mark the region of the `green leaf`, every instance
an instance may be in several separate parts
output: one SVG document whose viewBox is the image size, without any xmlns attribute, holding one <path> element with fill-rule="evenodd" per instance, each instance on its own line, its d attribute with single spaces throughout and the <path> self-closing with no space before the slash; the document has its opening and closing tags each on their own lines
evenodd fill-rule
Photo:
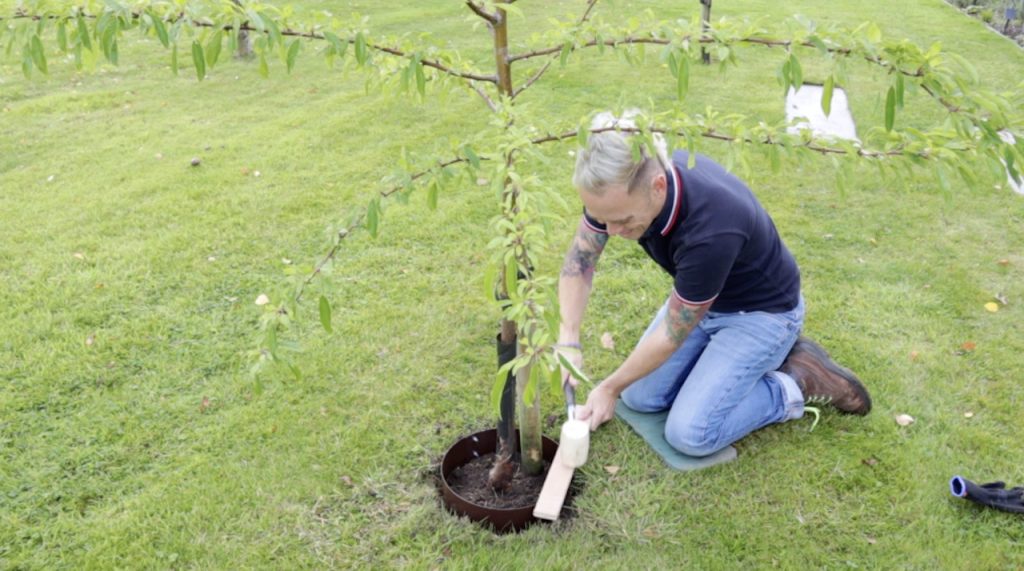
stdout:
<svg viewBox="0 0 1024 571">
<path fill-rule="evenodd" d="M 213 68 L 217 61 L 221 52 L 223 36 L 224 34 L 222 29 L 219 29 L 213 33 L 207 43 L 205 53 L 205 60 L 209 68 Z"/>
<path fill-rule="evenodd" d="M 66 30 L 66 24 L 64 20 L 59 20 L 57 26 L 57 40 L 59 49 L 63 53 L 67 53 L 68 49 Z"/>
<path fill-rule="evenodd" d="M 22 65 L 22 69 L 23 73 L 26 78 L 31 78 L 31 72 L 33 64 L 33 59 L 28 46 L 26 45 L 23 49 Z"/>
<path fill-rule="evenodd" d="M 269 69 L 268 64 L 265 53 L 260 52 L 259 60 L 259 72 L 262 77 L 267 78 L 269 75 Z"/>
<path fill-rule="evenodd" d="M 85 48 L 91 51 L 92 47 L 89 31 L 83 16 L 79 15 L 77 21 L 78 39 Z"/>
<path fill-rule="evenodd" d="M 322 294 L 319 301 L 319 309 L 320 321 L 325 330 L 329 333 L 332 333 L 331 314 L 331 308 L 329 300 Z"/>
<path fill-rule="evenodd" d="M 829 75 L 825 81 L 823 89 L 821 104 L 822 109 L 826 117 L 830 116 L 834 87 L 834 75 Z"/>
<path fill-rule="evenodd" d="M 946 52 L 946 54 L 958 64 L 969 76 L 972 84 L 977 84 L 979 81 L 979 76 L 977 70 L 974 65 L 965 58 L 959 54 L 954 52 Z"/>
<path fill-rule="evenodd" d="M 427 205 L 430 210 L 436 210 L 437 206 L 438 197 L 439 191 L 439 186 L 437 180 L 433 180 L 428 184 L 427 201 Z"/>
<path fill-rule="evenodd" d="M 518 264 L 513 256 L 509 256 L 505 265 L 504 278 L 505 292 L 510 299 L 514 298 L 518 292 L 517 286 L 518 280 Z"/>
<path fill-rule="evenodd" d="M 348 42 L 342 42 L 338 36 L 331 32 L 326 31 L 322 33 L 324 37 L 329 43 L 332 49 L 333 47 L 333 52 L 337 57 L 342 58 L 346 52 L 348 47 Z"/>
<path fill-rule="evenodd" d="M 589 377 L 578 368 L 560 352 L 556 351 L 556 355 L 559 362 L 564 368 L 568 370 L 573 377 L 590 385 L 594 385 Z"/>
<path fill-rule="evenodd" d="M 301 371 L 290 361 L 285 359 L 281 359 L 286 365 L 290 371 L 297 381 L 301 381 L 302 379 Z"/>
<path fill-rule="evenodd" d="M 562 380 L 560 370 L 560 368 L 556 366 L 549 371 L 549 380 L 548 384 L 551 396 L 556 399 L 562 398 L 563 393 L 562 388 Z"/>
<path fill-rule="evenodd" d="M 902 109 L 904 104 L 904 94 L 905 88 L 904 77 L 902 73 L 897 73 L 895 84 L 896 90 L 896 103 L 899 108 Z"/>
<path fill-rule="evenodd" d="M 203 80 L 205 76 L 205 60 L 202 47 L 198 41 L 194 40 L 192 44 L 192 53 L 196 74 L 199 81 Z"/>
<path fill-rule="evenodd" d="M 169 47 L 169 37 L 165 26 L 161 18 L 153 12 L 151 10 L 149 13 L 152 19 L 154 29 L 159 40 L 164 47 Z"/>
<path fill-rule="evenodd" d="M 473 150 L 467 143 L 463 148 L 463 152 L 468 160 L 473 169 L 480 169 L 480 159 Z"/>
<path fill-rule="evenodd" d="M 790 70 L 792 83 L 795 89 L 798 90 L 802 87 L 803 83 L 802 69 L 798 59 L 794 54 L 791 54 L 790 59 Z"/>
<path fill-rule="evenodd" d="M 356 34 L 355 43 L 355 56 L 357 63 L 361 66 L 365 65 L 368 59 L 368 52 L 367 43 L 364 36 L 361 32 Z"/>
<path fill-rule="evenodd" d="M 286 59 L 287 72 L 291 73 L 295 63 L 300 47 L 300 43 L 298 39 L 294 39 L 291 43 L 288 48 Z"/>
<path fill-rule="evenodd" d="M 1012 147 L 1008 146 L 1004 148 L 1004 158 L 1008 175 L 1015 183 L 1020 184 L 1021 182 L 1021 177 L 1019 171 L 1015 167 L 1015 157 Z"/>
<path fill-rule="evenodd" d="M 269 47 L 282 44 L 282 38 L 280 30 L 273 18 L 260 14 L 261 19 L 266 27 L 268 35 L 267 36 L 269 43 Z"/>
<path fill-rule="evenodd" d="M 33 35 L 31 38 L 31 53 L 33 62 L 37 68 L 45 74 L 48 72 L 44 49 L 39 36 Z"/>
<path fill-rule="evenodd" d="M 496 417 L 501 417 L 501 400 L 504 387 L 508 377 L 508 371 L 512 368 L 514 361 L 510 361 L 499 368 L 496 374 L 495 380 L 491 390 L 491 404 Z"/>
<path fill-rule="evenodd" d="M 684 54 L 679 61 L 679 64 L 677 78 L 677 98 L 682 101 L 686 96 L 688 92 L 689 70 L 689 57 Z"/>
<path fill-rule="evenodd" d="M 421 61 L 417 59 L 414 65 L 414 71 L 416 82 L 417 90 L 421 98 L 425 96 L 426 79 L 423 65 Z"/>
<path fill-rule="evenodd" d="M 687 135 L 687 142 L 688 155 L 687 164 L 687 169 L 693 169 L 696 164 L 697 151 L 695 137 Z"/>
<path fill-rule="evenodd" d="M 373 198 L 367 208 L 366 219 L 367 228 L 372 237 L 376 238 L 378 229 L 380 212 L 379 211 L 379 202 L 377 198 Z"/>
<path fill-rule="evenodd" d="M 567 41 L 562 46 L 559 59 L 561 67 L 565 67 L 572 50 L 572 43 Z"/>
<path fill-rule="evenodd" d="M 171 61 L 171 66 L 173 74 L 177 76 L 179 72 L 178 53 L 178 47 L 176 43 L 172 46 Z"/>
<path fill-rule="evenodd" d="M 523 399 L 524 403 L 531 404 L 534 402 L 537 395 L 538 375 L 537 376 L 538 368 L 538 364 L 534 364 L 529 367 L 529 372 L 527 382 L 523 394 Z"/>
<path fill-rule="evenodd" d="M 885 125 L 886 131 L 892 131 L 894 124 L 895 114 L 896 96 L 894 87 L 890 87 L 887 94 L 885 112 Z"/>
</svg>

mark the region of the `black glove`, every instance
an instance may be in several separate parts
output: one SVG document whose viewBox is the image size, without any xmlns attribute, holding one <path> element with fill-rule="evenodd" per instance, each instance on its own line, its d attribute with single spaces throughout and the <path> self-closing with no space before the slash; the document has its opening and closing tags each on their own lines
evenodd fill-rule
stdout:
<svg viewBox="0 0 1024 571">
<path fill-rule="evenodd" d="M 950 482 L 950 490 L 954 496 L 967 499 L 982 505 L 1009 512 L 1024 513 L 1024 487 L 1016 487 L 1006 490 L 1004 482 L 999 481 L 978 485 L 960 476 L 954 476 Z"/>
</svg>

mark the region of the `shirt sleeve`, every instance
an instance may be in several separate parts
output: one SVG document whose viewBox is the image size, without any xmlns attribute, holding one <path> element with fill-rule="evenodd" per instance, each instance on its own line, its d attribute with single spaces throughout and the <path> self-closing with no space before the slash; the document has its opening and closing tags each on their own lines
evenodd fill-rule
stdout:
<svg viewBox="0 0 1024 571">
<path fill-rule="evenodd" d="M 583 215 L 583 221 L 586 226 L 593 231 L 598 233 L 607 234 L 607 226 L 599 222 L 588 214 L 584 208 Z"/>
<path fill-rule="evenodd" d="M 700 305 L 714 300 L 722 290 L 729 274 L 745 243 L 745 237 L 736 233 L 722 233 L 687 247 L 677 254 L 674 291 L 675 295 L 684 302 L 693 305 Z"/>
</svg>

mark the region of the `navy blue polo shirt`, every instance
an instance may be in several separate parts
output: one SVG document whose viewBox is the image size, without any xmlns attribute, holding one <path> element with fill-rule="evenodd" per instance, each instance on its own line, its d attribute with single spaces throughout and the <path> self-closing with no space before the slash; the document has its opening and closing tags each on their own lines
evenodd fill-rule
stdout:
<svg viewBox="0 0 1024 571">
<path fill-rule="evenodd" d="M 720 312 L 763 311 L 777 313 L 792 310 L 799 303 L 800 277 L 796 261 L 783 243 L 770 217 L 746 185 L 708 157 L 697 155 L 694 168 L 687 170 L 688 152 L 678 150 L 672 157 L 673 167 L 666 174 L 668 181 L 666 200 L 662 210 L 638 242 L 646 252 L 675 279 L 674 295 L 689 304 L 701 304 L 713 300 L 711 310 Z M 606 233 L 606 227 L 584 212 L 585 223 L 594 231 Z"/>
</svg>

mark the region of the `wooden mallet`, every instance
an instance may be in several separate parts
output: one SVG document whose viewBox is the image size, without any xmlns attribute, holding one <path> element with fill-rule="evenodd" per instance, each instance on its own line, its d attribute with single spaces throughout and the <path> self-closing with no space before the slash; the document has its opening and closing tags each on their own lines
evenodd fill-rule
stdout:
<svg viewBox="0 0 1024 571">
<path fill-rule="evenodd" d="M 567 403 L 568 419 L 562 426 L 560 442 L 548 472 L 533 513 L 534 517 L 547 520 L 556 520 L 561 512 L 575 469 L 583 465 L 588 457 L 590 431 L 589 422 L 575 419 L 575 398 L 573 386 L 566 380 L 564 388 Z"/>
</svg>

